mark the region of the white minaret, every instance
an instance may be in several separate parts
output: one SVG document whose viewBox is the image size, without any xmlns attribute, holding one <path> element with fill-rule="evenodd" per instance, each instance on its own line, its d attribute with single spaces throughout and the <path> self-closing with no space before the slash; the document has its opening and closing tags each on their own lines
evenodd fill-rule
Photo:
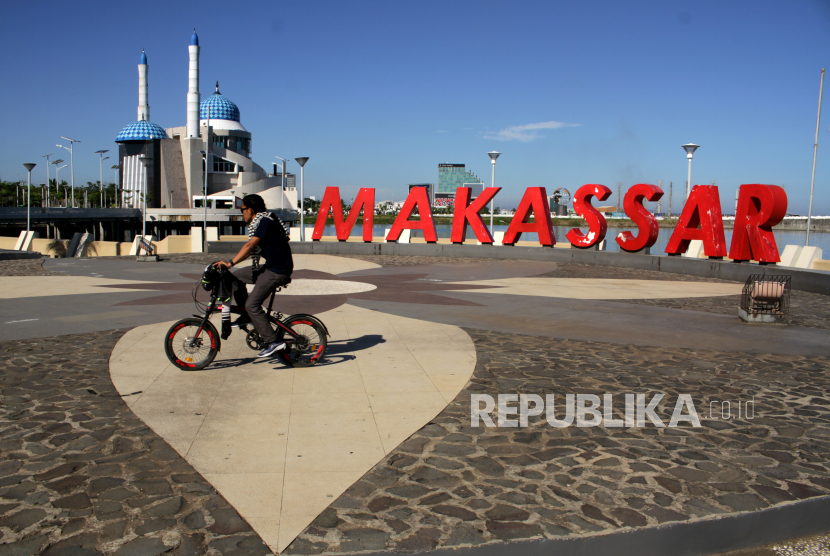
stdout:
<svg viewBox="0 0 830 556">
<path fill-rule="evenodd" d="M 200 133 L 199 125 L 200 121 L 199 64 L 199 55 L 200 49 L 197 35 L 194 29 L 189 48 L 189 83 L 187 97 L 187 138 L 199 137 Z"/>
<path fill-rule="evenodd" d="M 148 101 L 148 67 L 146 54 L 143 50 L 138 67 L 139 79 L 139 99 L 137 120 L 150 121 L 150 109 Z"/>
</svg>

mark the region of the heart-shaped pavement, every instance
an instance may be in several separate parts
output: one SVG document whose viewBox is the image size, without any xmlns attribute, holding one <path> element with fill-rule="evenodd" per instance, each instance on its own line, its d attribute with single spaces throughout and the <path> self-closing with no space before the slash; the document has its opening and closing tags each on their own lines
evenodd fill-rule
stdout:
<svg viewBox="0 0 830 556">
<path fill-rule="evenodd" d="M 435 417 L 461 391 L 471 377 L 476 359 L 473 342 L 461 328 L 386 314 L 346 304 L 318 316 L 327 324 L 331 336 L 324 364 L 304 369 L 286 368 L 275 359 L 257 359 L 237 330 L 222 346 L 222 351 L 213 364 L 203 371 L 181 371 L 167 361 L 162 341 L 172 322 L 143 326 L 126 333 L 112 352 L 110 368 L 113 383 L 132 410 L 195 467 L 233 505 L 274 551 L 282 551 L 317 515 L 396 446 Z"/>
</svg>

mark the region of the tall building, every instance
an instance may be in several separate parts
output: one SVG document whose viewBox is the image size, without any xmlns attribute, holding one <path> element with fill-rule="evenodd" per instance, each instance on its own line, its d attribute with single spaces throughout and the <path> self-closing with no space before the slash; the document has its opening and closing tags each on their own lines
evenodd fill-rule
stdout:
<svg viewBox="0 0 830 556">
<path fill-rule="evenodd" d="M 475 195 L 479 193 L 484 186 L 483 182 L 474 174 L 466 170 L 464 164 L 454 164 L 444 163 L 438 165 L 439 175 L 438 186 L 435 195 L 435 206 L 453 205 L 457 187 L 473 187 Z M 479 188 L 474 187 L 476 184 Z"/>
</svg>

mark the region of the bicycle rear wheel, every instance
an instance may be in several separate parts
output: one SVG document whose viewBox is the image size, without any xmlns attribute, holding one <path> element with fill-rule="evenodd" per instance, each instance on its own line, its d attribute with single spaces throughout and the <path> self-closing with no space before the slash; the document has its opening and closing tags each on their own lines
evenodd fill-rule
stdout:
<svg viewBox="0 0 830 556">
<path fill-rule="evenodd" d="M 208 366 L 214 359 L 219 351 L 220 344 L 218 330 L 208 321 L 198 335 L 199 329 L 202 324 L 202 319 L 196 318 L 185 318 L 175 323 L 168 331 L 165 337 L 165 351 L 168 358 L 174 365 L 183 370 L 200 370 Z"/>
<path fill-rule="evenodd" d="M 327 346 L 327 338 L 324 328 L 310 319 L 299 316 L 290 316 L 284 321 L 285 325 L 293 330 L 297 335 L 296 339 L 279 327 L 277 333 L 278 340 L 287 343 L 284 351 L 278 352 L 279 359 L 288 366 L 295 367 L 309 367 L 319 362 L 324 356 Z"/>
</svg>

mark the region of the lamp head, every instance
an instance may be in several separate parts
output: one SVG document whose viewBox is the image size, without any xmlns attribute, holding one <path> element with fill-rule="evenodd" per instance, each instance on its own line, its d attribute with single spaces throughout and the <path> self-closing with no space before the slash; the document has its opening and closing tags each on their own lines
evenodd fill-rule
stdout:
<svg viewBox="0 0 830 556">
<path fill-rule="evenodd" d="M 496 151 L 492 151 L 487 153 L 490 158 L 494 165 L 497 159 L 502 153 Z"/>
<path fill-rule="evenodd" d="M 94 154 L 102 154 L 110 151 L 108 150 L 98 150 L 100 151 L 95 151 Z"/>
<path fill-rule="evenodd" d="M 62 159 L 58 159 L 50 163 L 56 165 L 60 164 L 65 161 Z"/>
<path fill-rule="evenodd" d="M 299 157 L 294 159 L 301 167 L 304 167 L 305 163 L 309 160 L 309 157 Z"/>
<path fill-rule="evenodd" d="M 691 143 L 687 144 L 682 145 L 682 148 L 686 151 L 687 155 L 687 158 L 691 159 L 693 156 L 693 154 L 698 147 L 699 149 L 699 145 Z"/>
<path fill-rule="evenodd" d="M 42 155 L 42 157 L 48 157 L 53 155 L 55 153 L 50 153 L 46 155 Z"/>
<path fill-rule="evenodd" d="M 23 163 L 24 167 L 30 172 L 36 165 L 35 163 Z"/>
</svg>

